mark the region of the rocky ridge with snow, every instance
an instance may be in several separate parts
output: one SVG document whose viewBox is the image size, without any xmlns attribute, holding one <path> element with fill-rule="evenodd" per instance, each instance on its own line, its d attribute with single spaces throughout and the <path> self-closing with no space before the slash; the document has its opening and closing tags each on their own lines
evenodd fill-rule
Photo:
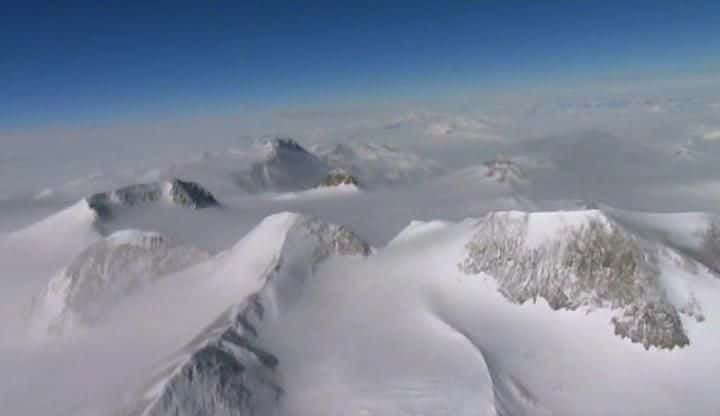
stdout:
<svg viewBox="0 0 720 416">
<path fill-rule="evenodd" d="M 682 322 L 681 314 L 701 322 L 704 318 L 701 307 L 690 292 L 680 303 L 671 294 L 662 277 L 661 261 L 666 260 L 679 264 L 689 272 L 704 266 L 694 259 L 686 257 L 660 244 L 646 240 L 630 232 L 599 211 L 578 211 L 574 212 L 540 213 L 502 212 L 489 214 L 478 222 L 474 239 L 467 245 L 468 255 L 459 267 L 468 274 L 485 273 L 495 278 L 503 295 L 513 302 L 520 303 L 541 298 L 553 309 L 570 309 L 586 308 L 589 312 L 596 308 L 607 308 L 614 311 L 613 323 L 615 334 L 646 346 L 671 349 L 688 345 L 691 341 Z"/>
<path fill-rule="evenodd" d="M 217 199 L 207 190 L 197 183 L 181 180 L 176 178 L 170 180 L 157 182 L 136 184 L 127 186 L 108 192 L 96 193 L 86 198 L 88 205 L 98 213 L 100 217 L 111 217 L 113 206 L 132 206 L 145 203 L 164 201 L 177 206 L 195 209 L 200 209 L 219 205 Z"/>
<path fill-rule="evenodd" d="M 344 185 L 350 185 L 358 187 L 359 185 L 357 179 L 348 172 L 343 169 L 332 169 L 328 174 L 325 179 L 321 182 L 320 186 L 325 187 L 330 187 Z"/>
<path fill-rule="evenodd" d="M 256 228 L 255 233 L 263 232 L 269 222 L 285 221 L 286 225 L 279 250 L 268 257 L 265 270 L 258 278 L 262 286 L 245 300 L 231 308 L 185 347 L 170 364 L 155 375 L 139 399 L 123 415 L 157 416 L 170 414 L 185 415 L 211 414 L 216 415 L 269 415 L 284 392 L 279 366 L 282 360 L 256 343 L 264 320 L 279 318 L 287 303 L 294 300 L 294 293 L 322 262 L 332 255 L 368 256 L 371 248 L 352 232 L 343 227 L 295 214 L 278 214 L 267 219 Z M 226 256 L 244 255 L 230 251 Z"/>
</svg>

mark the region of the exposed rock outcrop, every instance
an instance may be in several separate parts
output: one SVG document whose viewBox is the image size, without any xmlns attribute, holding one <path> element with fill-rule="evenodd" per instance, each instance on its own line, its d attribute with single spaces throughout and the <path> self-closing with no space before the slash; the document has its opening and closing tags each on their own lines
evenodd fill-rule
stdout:
<svg viewBox="0 0 720 416">
<path fill-rule="evenodd" d="M 679 315 L 684 314 L 702 321 L 702 313 L 691 295 L 682 305 L 671 302 L 662 281 L 658 257 L 668 255 L 669 249 L 650 242 L 630 233 L 598 211 L 578 211 L 576 212 L 540 213 L 503 212 L 489 214 L 478 223 L 474 239 L 467 245 L 468 255 L 460 267 L 468 274 L 487 273 L 497 280 L 501 293 L 513 302 L 522 303 L 529 300 L 545 299 L 552 309 L 607 308 L 616 312 L 612 321 L 616 334 L 648 347 L 670 348 L 687 346 L 690 342 Z"/>
<path fill-rule="evenodd" d="M 130 185 L 108 192 L 96 193 L 86 198 L 88 205 L 102 217 L 111 217 L 113 206 L 132 206 L 145 203 L 164 201 L 174 205 L 195 209 L 200 209 L 220 205 L 212 194 L 197 183 L 175 179 L 165 181 Z"/>
<path fill-rule="evenodd" d="M 343 169 L 334 169 L 330 171 L 330 172 L 321 183 L 320 186 L 325 187 L 330 187 L 344 185 L 350 185 L 358 187 L 360 186 L 356 178 L 347 171 Z"/>
</svg>

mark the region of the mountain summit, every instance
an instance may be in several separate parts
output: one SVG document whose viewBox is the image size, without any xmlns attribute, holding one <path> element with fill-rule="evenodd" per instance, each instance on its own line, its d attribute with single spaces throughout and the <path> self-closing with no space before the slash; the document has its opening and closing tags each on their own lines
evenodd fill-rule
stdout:
<svg viewBox="0 0 720 416">
<path fill-rule="evenodd" d="M 501 212 L 489 214 L 478 222 L 474 239 L 467 245 L 468 255 L 461 265 L 462 270 L 471 274 L 484 273 L 496 278 L 501 293 L 512 302 L 520 303 L 541 298 L 553 309 L 575 310 L 582 307 L 588 311 L 603 308 L 613 311 L 614 315 L 611 320 L 616 335 L 641 344 L 645 347 L 671 348 L 687 346 L 691 341 L 682 320 L 681 314 L 699 321 L 704 320 L 703 312 L 693 293 L 685 290 L 678 291 L 683 281 L 668 281 L 679 276 L 668 276 L 668 265 L 680 264 L 687 274 L 706 267 L 694 259 L 685 257 L 664 245 L 643 238 L 623 227 L 599 210 L 541 213 Z"/>
<path fill-rule="evenodd" d="M 162 369 L 147 385 L 149 389 L 141 393 L 139 400 L 131 405 L 126 415 L 158 416 L 171 414 L 186 415 L 229 415 L 233 414 L 262 415 L 272 414 L 284 390 L 280 367 L 283 359 L 258 344 L 258 336 L 267 322 L 281 319 L 288 306 L 296 301 L 297 293 L 312 276 L 316 268 L 331 256 L 367 256 L 370 252 L 369 246 L 346 228 L 296 214 L 284 213 L 268 217 L 223 257 L 218 273 L 237 273 L 236 263 L 254 254 L 254 244 L 260 241 L 272 240 L 274 247 L 263 255 L 260 275 L 256 277 L 257 289 L 244 300 L 233 306 L 187 345 L 182 350 L 167 368 Z"/>
<path fill-rule="evenodd" d="M 96 193 L 86 198 L 88 205 L 102 217 L 112 216 L 112 206 L 132 206 L 145 203 L 164 202 L 177 206 L 195 209 L 200 209 L 220 205 L 211 193 L 195 182 L 186 181 L 175 178 L 170 180 L 157 182 L 136 184 L 127 186 L 108 192 Z"/>
</svg>

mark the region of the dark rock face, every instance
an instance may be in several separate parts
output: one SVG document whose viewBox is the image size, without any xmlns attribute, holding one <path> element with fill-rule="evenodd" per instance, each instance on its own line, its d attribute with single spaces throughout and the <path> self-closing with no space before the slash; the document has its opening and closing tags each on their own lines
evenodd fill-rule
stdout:
<svg viewBox="0 0 720 416">
<path fill-rule="evenodd" d="M 511 213 L 490 214 L 478 223 L 476 236 L 468 245 L 468 256 L 459 267 L 468 274 L 486 273 L 498 280 L 500 292 L 511 301 L 521 303 L 541 297 L 554 309 L 608 308 L 618 313 L 612 320 L 617 335 L 643 345 L 669 349 L 685 346 L 690 342 L 680 319 L 680 312 L 702 321 L 702 314 L 693 298 L 687 300 L 687 304 L 677 307 L 669 301 L 660 279 L 658 259 L 666 249 L 652 244 L 626 232 L 597 211 L 587 211 L 588 217 L 584 223 L 559 230 L 558 235 L 536 245 L 527 245 L 529 214 Z"/>
<path fill-rule="evenodd" d="M 276 369 L 279 362 L 277 357 L 257 346 L 257 327 L 264 315 L 264 309 L 257 296 L 253 296 L 240 306 L 237 314 L 228 312 L 184 349 L 191 356 L 178 367 L 169 368 L 161 377 L 168 379 L 158 397 L 140 403 L 140 408 L 130 413 L 145 416 L 184 415 L 264 415 L 280 398 L 283 392 Z"/>
<path fill-rule="evenodd" d="M 170 194 L 172 201 L 178 205 L 195 209 L 200 209 L 219 205 L 219 203 L 211 193 L 196 183 L 188 181 L 183 181 L 179 179 L 173 179 L 170 183 Z"/>
<path fill-rule="evenodd" d="M 307 150 L 295 140 L 291 138 L 277 138 L 270 141 L 270 143 L 276 156 L 281 157 L 283 153 L 307 153 Z"/>
<path fill-rule="evenodd" d="M 348 172 L 344 170 L 340 169 L 335 169 L 330 172 L 322 182 L 321 186 L 327 187 L 343 185 L 350 185 L 359 186 L 358 180 Z"/>
<path fill-rule="evenodd" d="M 140 204 L 157 202 L 165 198 L 175 205 L 196 209 L 218 206 L 218 202 L 212 194 L 197 183 L 175 179 L 168 181 L 131 185 L 117 189 L 113 191 L 94 194 L 86 198 L 89 206 L 97 212 L 100 217 L 108 217 L 112 215 L 112 206 L 132 206 Z"/>
</svg>

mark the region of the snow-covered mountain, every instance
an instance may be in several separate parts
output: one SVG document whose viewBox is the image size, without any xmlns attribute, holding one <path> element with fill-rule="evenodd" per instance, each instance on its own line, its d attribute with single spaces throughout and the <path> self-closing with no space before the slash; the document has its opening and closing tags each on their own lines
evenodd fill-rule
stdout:
<svg viewBox="0 0 720 416">
<path fill-rule="evenodd" d="M 108 192 L 96 193 L 86 198 L 88 205 L 97 212 L 100 217 L 112 217 L 113 207 L 127 207 L 147 203 L 160 202 L 182 207 L 197 209 L 219 206 L 218 202 L 212 194 L 197 183 L 175 179 L 165 181 L 130 185 Z"/>
<path fill-rule="evenodd" d="M 331 256 L 338 255 L 365 256 L 369 254 L 369 246 L 347 229 L 295 214 L 280 214 L 266 219 L 251 233 L 251 240 L 272 239 L 272 246 L 258 257 L 263 271 L 255 278 L 255 287 L 246 299 L 233 306 L 187 345 L 148 384 L 148 388 L 125 414 L 132 415 L 203 414 L 224 415 L 239 414 L 258 415 L 271 414 L 277 407 L 284 390 L 282 379 L 276 372 L 280 360 L 272 352 L 264 349 L 257 340 L 264 321 L 280 319 L 288 306 L 297 301 L 296 295 L 312 276 L 317 266 Z M 237 263 L 247 261 L 248 240 L 244 240 L 222 256 L 219 274 L 236 273 Z"/>
<path fill-rule="evenodd" d="M 249 170 L 235 174 L 234 178 L 240 187 L 252 192 L 258 192 L 270 190 L 279 191 L 288 191 L 308 189 L 317 186 L 328 173 L 328 169 L 324 162 L 292 139 L 276 139 L 264 144 L 265 154 L 261 160 L 252 164 Z"/>
<path fill-rule="evenodd" d="M 181 194 L 193 187 L 221 200 L 238 195 L 272 192 L 294 192 L 307 190 L 319 186 L 333 169 L 347 170 L 360 183 L 369 187 L 378 187 L 421 183 L 445 171 L 438 163 L 422 158 L 416 154 L 387 145 L 380 145 L 369 143 L 345 143 L 334 145 L 318 145 L 309 150 L 293 139 L 280 137 L 260 140 L 240 147 L 218 152 L 206 152 L 194 157 L 146 170 L 102 171 L 34 192 L 32 196 L 34 200 L 44 202 L 61 201 L 65 203 L 89 196 L 111 199 L 113 191 L 122 199 L 122 194 L 127 194 L 128 199 L 138 200 L 138 194 L 157 196 L 165 194 L 167 189 L 181 189 Z"/>
<path fill-rule="evenodd" d="M 455 224 L 447 222 L 414 223 L 384 248 L 360 261 L 370 248 L 347 230 L 294 214 L 270 216 L 237 245 L 219 257 L 216 273 L 227 281 L 255 270 L 244 299 L 235 304 L 151 376 L 123 413 L 128 415 L 195 414 L 305 415 L 318 414 L 460 414 L 574 414 L 590 405 L 589 414 L 673 414 L 680 409 L 704 409 L 707 404 L 687 405 L 700 396 L 675 389 L 694 379 L 709 382 L 718 361 L 704 355 L 720 345 L 713 323 L 719 314 L 720 280 L 703 263 L 655 240 L 644 238 L 599 210 L 537 213 L 500 212 Z M 648 383 L 646 377 L 660 377 L 672 368 L 674 377 L 661 383 Z M 643 388 L 632 388 L 644 379 Z"/>
<path fill-rule="evenodd" d="M 203 251 L 174 241 L 158 233 L 133 230 L 124 230 L 112 234 L 92 244 L 75 258 L 71 263 L 50 279 L 47 287 L 36 301 L 32 330 L 37 336 L 59 335 L 75 327 L 93 325 L 102 320 L 106 313 L 122 298 L 140 290 L 167 275 L 181 270 L 208 258 L 209 254 Z"/>
<path fill-rule="evenodd" d="M 8 268 L 14 270 L 18 269 L 32 275 L 29 269 L 38 270 L 39 275 L 49 273 L 65 264 L 89 245 L 102 238 L 102 232 L 98 225 L 99 221 L 99 214 L 83 199 L 41 220 L 20 229 L 4 235 L 0 235 L 0 251 L 4 254 L 3 259 Z"/>
<path fill-rule="evenodd" d="M 0 237 L 0 374 L 0 401 L 15 414 L 140 415 L 414 415 L 714 415 L 720 400 L 712 391 L 720 373 L 720 260 L 720 220 L 712 212 L 652 213 L 613 208 L 583 191 L 585 184 L 613 189 L 632 172 L 645 181 L 657 155 L 649 149 L 596 133 L 579 139 L 555 138 L 505 147 L 510 157 L 494 157 L 495 148 L 468 154 L 456 171 L 388 146 L 347 144 L 306 149 L 291 139 L 272 139 L 240 150 L 208 154 L 97 187 L 87 185 L 70 206 Z M 36 202 L 48 210 L 68 205 L 50 191 Z M 628 164 L 627 172 L 612 171 L 616 164 Z M 22 199 L 13 210 L 34 200 Z"/>
<path fill-rule="evenodd" d="M 616 311 L 612 319 L 615 334 L 648 347 L 670 348 L 686 346 L 691 342 L 680 318 L 680 313 L 700 322 L 705 318 L 693 292 L 687 288 L 682 276 L 709 270 L 697 260 L 683 255 L 655 241 L 643 239 L 629 231 L 599 211 L 581 211 L 563 213 L 527 213 L 515 212 L 489 214 L 478 223 L 476 235 L 468 246 L 469 254 L 462 267 L 468 273 L 486 273 L 497 279 L 502 293 L 511 301 L 521 303 L 542 297 L 553 309 L 606 308 Z"/>
</svg>

